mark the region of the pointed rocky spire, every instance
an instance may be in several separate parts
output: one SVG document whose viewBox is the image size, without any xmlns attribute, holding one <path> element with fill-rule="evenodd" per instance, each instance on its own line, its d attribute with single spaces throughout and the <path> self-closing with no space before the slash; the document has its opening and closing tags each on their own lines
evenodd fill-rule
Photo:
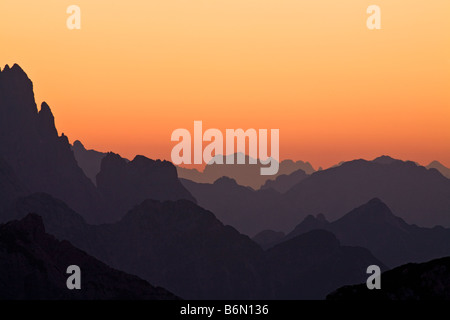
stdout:
<svg viewBox="0 0 450 320">
<path fill-rule="evenodd" d="M 38 114 L 39 130 L 41 135 L 43 136 L 56 138 L 58 135 L 57 130 L 55 126 L 54 117 L 50 108 L 46 102 L 41 103 L 41 109 Z"/>
</svg>

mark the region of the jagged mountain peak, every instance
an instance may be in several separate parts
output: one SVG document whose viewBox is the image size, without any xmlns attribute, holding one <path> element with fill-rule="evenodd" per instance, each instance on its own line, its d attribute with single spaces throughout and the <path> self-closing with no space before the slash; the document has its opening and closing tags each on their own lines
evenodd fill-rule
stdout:
<svg viewBox="0 0 450 320">
<path fill-rule="evenodd" d="M 38 118 L 39 128 L 41 135 L 53 138 L 57 138 L 58 137 L 58 133 L 55 124 L 55 120 L 52 112 L 50 108 L 46 102 L 41 103 L 41 108 L 38 114 Z"/>
</svg>

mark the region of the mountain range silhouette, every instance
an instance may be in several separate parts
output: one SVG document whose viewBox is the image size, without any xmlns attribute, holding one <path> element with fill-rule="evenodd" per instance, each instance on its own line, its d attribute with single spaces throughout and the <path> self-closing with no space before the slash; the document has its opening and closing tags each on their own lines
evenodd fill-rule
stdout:
<svg viewBox="0 0 450 320">
<path fill-rule="evenodd" d="M 200 183 L 211 183 L 224 176 L 234 179 L 239 185 L 251 187 L 256 190 L 260 188 L 269 180 L 273 180 L 282 175 L 289 175 L 295 171 L 302 170 L 308 175 L 316 171 L 309 162 L 286 160 L 281 161 L 277 174 L 272 176 L 263 176 L 260 172 L 260 168 L 266 165 L 261 164 L 259 159 L 256 159 L 257 164 L 250 164 L 250 157 L 244 154 L 245 164 L 237 164 L 238 154 L 231 154 L 233 155 L 221 156 L 215 156 L 222 158 L 223 164 L 210 163 L 205 166 L 203 172 L 200 172 L 196 169 L 186 169 L 188 168 L 177 167 L 179 177 L 185 179 Z M 235 158 L 235 164 L 227 164 L 227 158 Z"/>
<path fill-rule="evenodd" d="M 79 140 L 71 144 L 66 136 L 58 133 L 50 107 L 44 101 L 39 111 L 35 102 L 32 82 L 18 65 L 0 70 L 0 222 L 5 222 L 0 227 L 0 298 L 11 299 L 172 299 L 179 297 L 186 299 L 322 299 L 332 292 L 329 298 L 345 298 L 352 293 L 339 287 L 365 282 L 367 265 L 377 264 L 382 270 L 411 262 L 421 262 L 450 255 L 450 205 L 450 183 L 444 167 L 435 161 L 426 168 L 410 161 L 403 161 L 384 156 L 369 161 L 360 159 L 341 163 L 330 169 L 315 171 L 308 162 L 283 160 L 277 176 L 262 177 L 258 166 L 242 165 L 207 165 L 203 173 L 178 167 L 167 161 L 154 160 L 138 155 L 130 161 L 115 153 L 87 150 Z M 411 270 L 414 276 L 422 276 L 421 270 L 432 270 L 424 275 L 433 283 L 446 280 L 446 260 L 432 260 L 417 272 L 415 265 L 407 264 L 395 270 Z M 80 265 L 88 282 L 85 292 L 71 292 L 65 288 L 65 268 L 71 264 Z M 447 297 L 444 289 L 428 287 L 416 297 Z M 417 288 L 416 278 L 404 277 L 402 288 Z M 400 284 L 392 282 L 394 298 L 408 299 L 396 289 Z"/>
<path fill-rule="evenodd" d="M 277 192 L 274 188 L 254 190 L 239 185 L 228 178 L 222 178 L 211 184 L 202 184 L 182 179 L 183 184 L 197 200 L 198 204 L 214 212 L 220 220 L 235 227 L 241 232 L 253 236 L 266 229 L 277 231 L 289 232 L 293 226 L 310 214 L 314 215 L 323 214 L 328 220 L 336 220 L 351 210 L 375 197 L 380 199 L 399 216 L 410 223 L 430 227 L 437 225 L 450 226 L 450 180 L 446 178 L 435 169 L 427 169 L 410 161 L 395 160 L 389 157 L 380 157 L 372 161 L 356 160 L 343 163 L 339 166 L 316 172 L 302 179 L 284 193 Z"/>
</svg>

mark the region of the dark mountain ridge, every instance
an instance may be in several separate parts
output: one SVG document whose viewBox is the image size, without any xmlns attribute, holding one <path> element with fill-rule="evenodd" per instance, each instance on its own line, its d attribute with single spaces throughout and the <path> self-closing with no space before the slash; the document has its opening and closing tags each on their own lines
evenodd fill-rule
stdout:
<svg viewBox="0 0 450 320">
<path fill-rule="evenodd" d="M 0 300 L 30 300 L 92 299 L 96 300 L 105 299 L 147 299 L 155 300 L 177 299 L 174 295 L 163 289 L 155 287 L 140 278 L 113 269 L 82 251 L 74 247 L 67 241 L 60 241 L 46 233 L 41 217 L 31 214 L 19 221 L 12 221 L 6 224 L 0 225 Z M 77 265 L 81 271 L 81 290 L 69 290 L 66 285 L 66 280 L 70 275 L 65 272 L 70 265 Z"/>
<path fill-rule="evenodd" d="M 328 300 L 404 300 L 412 301 L 423 300 L 435 300 L 446 301 L 450 300 L 450 257 L 446 257 L 419 264 L 410 263 L 385 272 L 381 274 L 381 290 L 368 290 L 366 284 L 361 284 L 349 286 L 345 286 L 331 293 L 327 297 Z"/>
</svg>

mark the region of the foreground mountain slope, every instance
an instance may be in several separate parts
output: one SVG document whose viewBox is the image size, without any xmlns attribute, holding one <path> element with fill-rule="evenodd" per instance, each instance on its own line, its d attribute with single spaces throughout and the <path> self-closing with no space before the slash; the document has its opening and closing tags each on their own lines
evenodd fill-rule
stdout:
<svg viewBox="0 0 450 320">
<path fill-rule="evenodd" d="M 368 290 L 366 283 L 362 284 L 342 287 L 328 295 L 326 299 L 333 300 L 446 300 L 450 300 L 450 256 L 445 258 L 437 259 L 424 263 L 416 264 L 410 263 L 382 273 L 381 278 L 381 290 Z"/>
<path fill-rule="evenodd" d="M 60 241 L 45 232 L 43 222 L 39 216 L 31 214 L 19 221 L 13 221 L 0 226 L 0 300 L 19 299 L 119 299 L 175 299 L 176 297 L 164 289 L 151 286 L 148 282 L 122 272 L 113 269 L 82 251 L 74 247 L 68 241 Z M 81 273 L 81 290 L 68 290 L 65 282 L 69 276 L 66 272 L 69 265 L 76 265 L 80 267 Z"/>
</svg>

